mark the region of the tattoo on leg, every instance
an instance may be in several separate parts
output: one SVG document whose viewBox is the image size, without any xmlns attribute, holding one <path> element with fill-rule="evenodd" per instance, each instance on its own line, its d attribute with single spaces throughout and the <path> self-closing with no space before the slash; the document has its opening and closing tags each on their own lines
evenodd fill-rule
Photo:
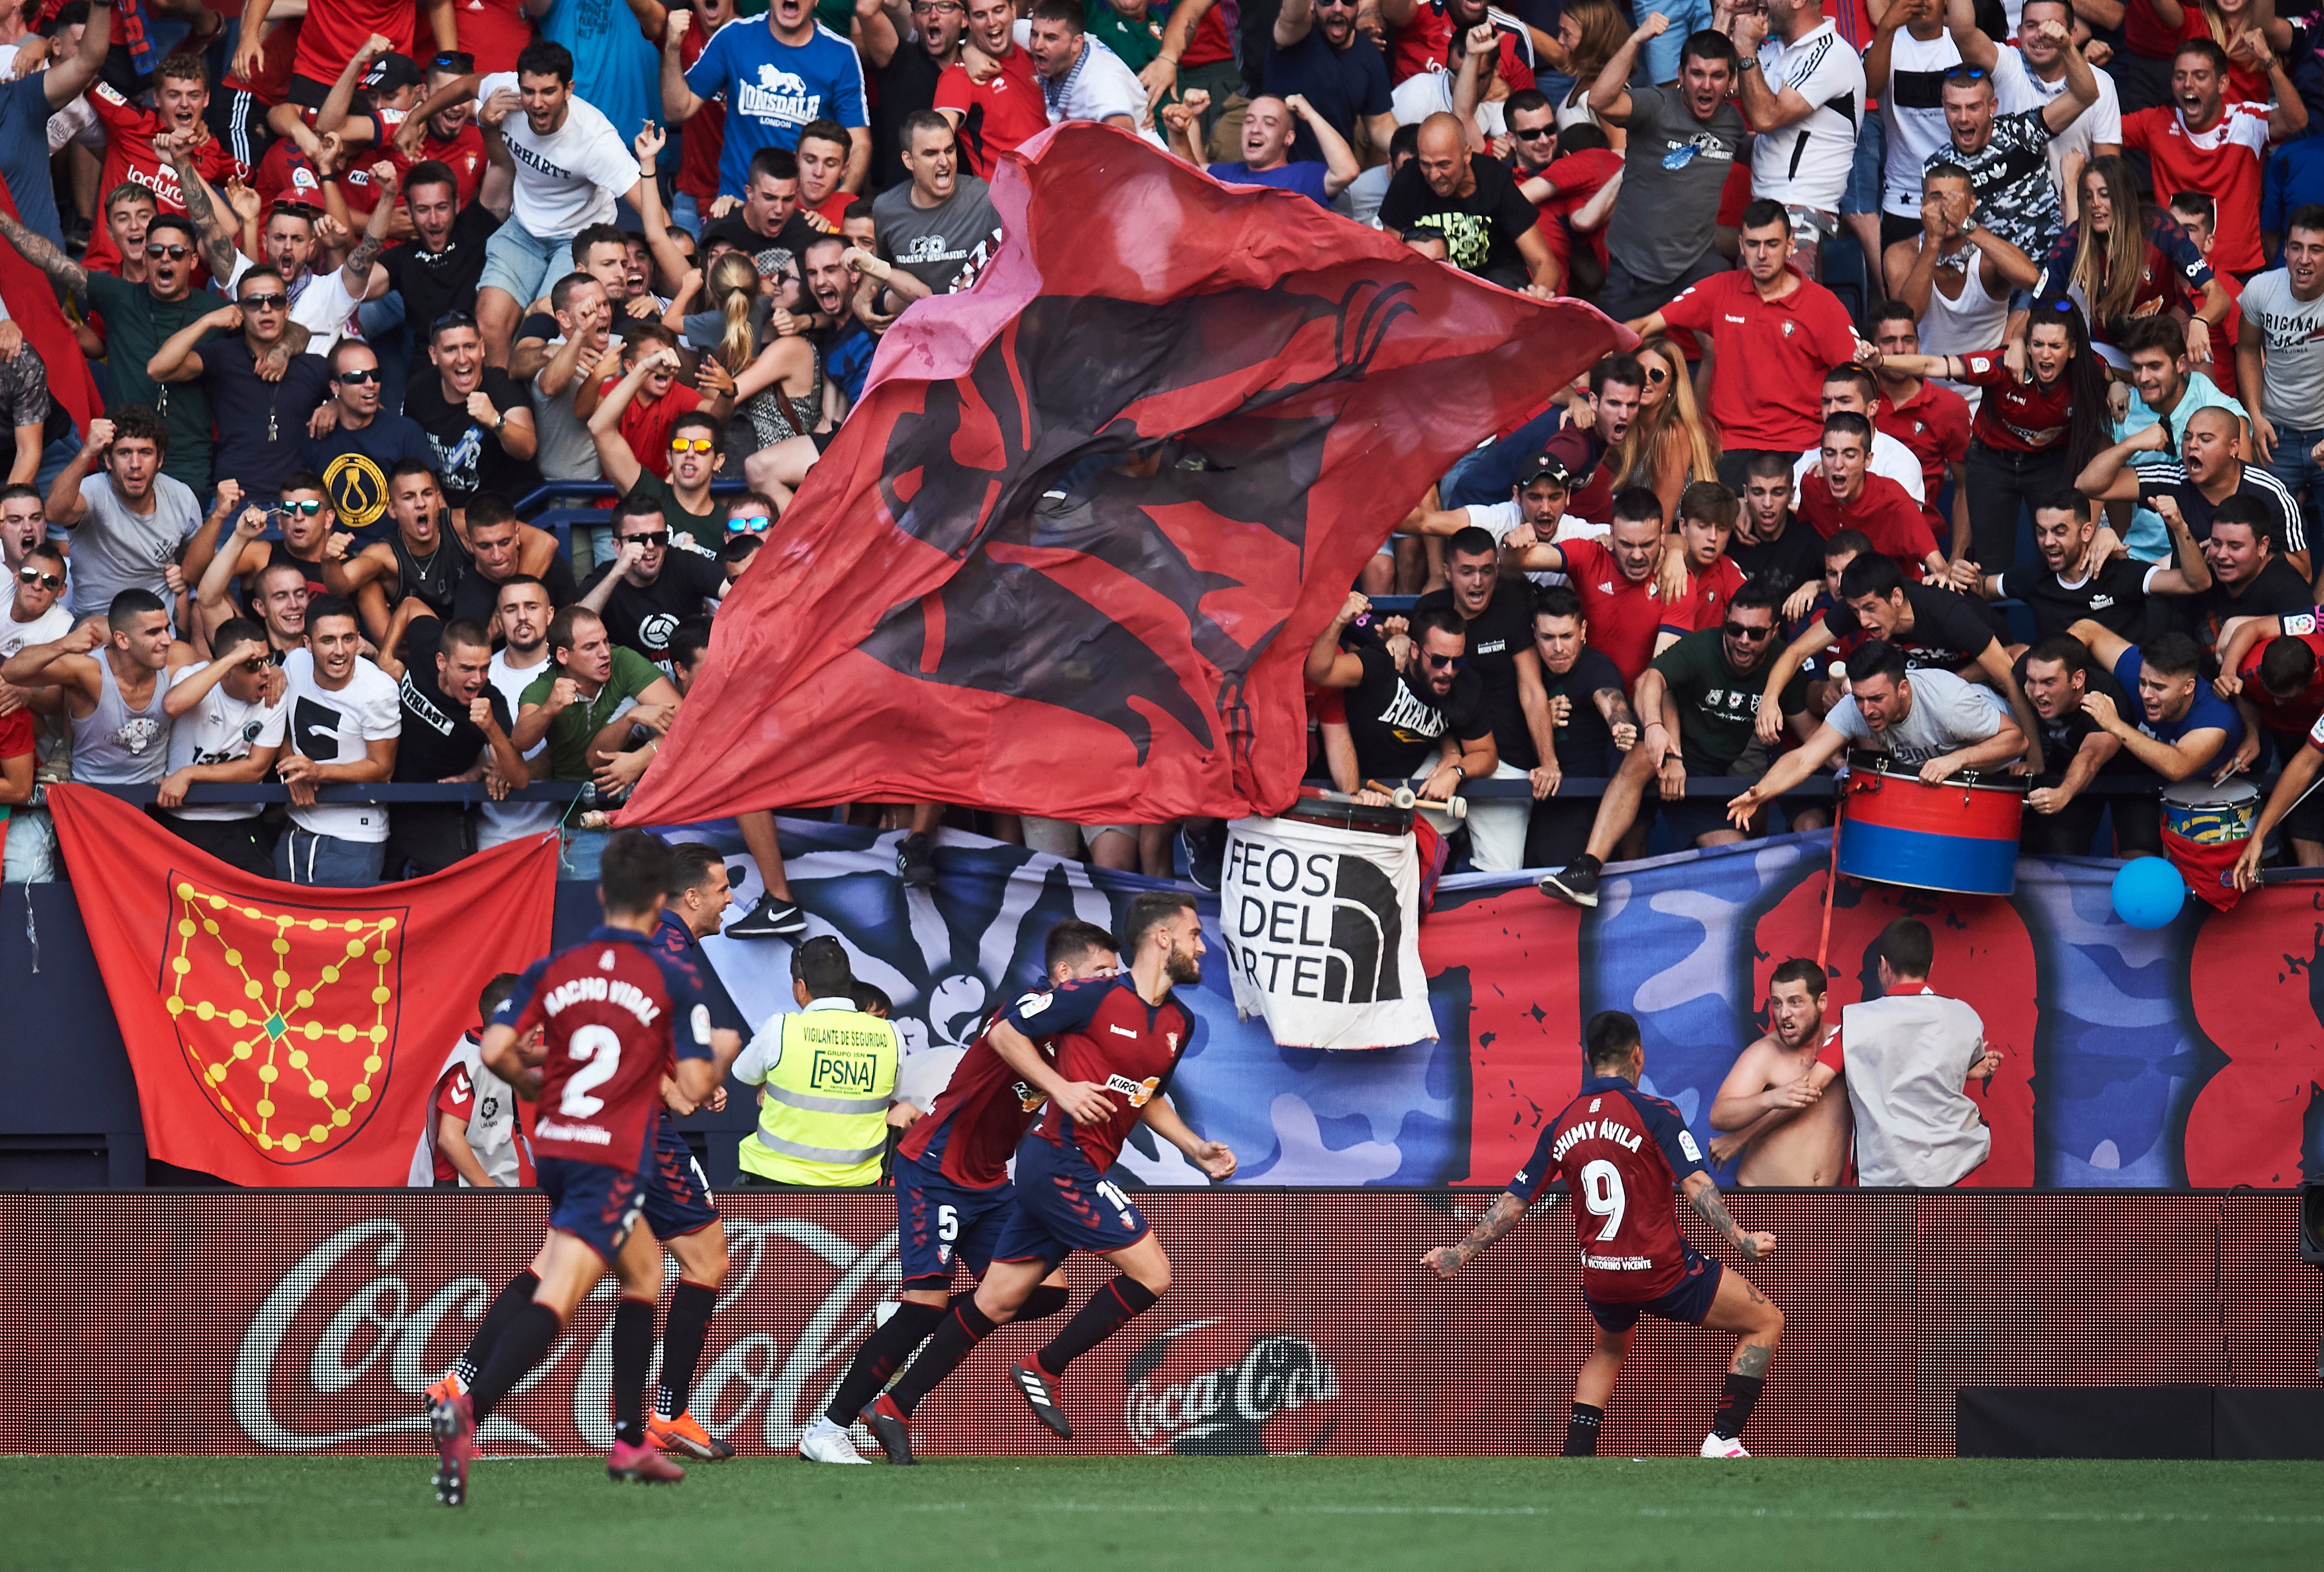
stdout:
<svg viewBox="0 0 2324 1572">
<path fill-rule="evenodd" d="M 1766 1345 L 1746 1345 L 1738 1351 L 1733 1368 L 1736 1374 L 1748 1377 L 1763 1377 L 1771 1361 L 1772 1350 Z"/>
</svg>

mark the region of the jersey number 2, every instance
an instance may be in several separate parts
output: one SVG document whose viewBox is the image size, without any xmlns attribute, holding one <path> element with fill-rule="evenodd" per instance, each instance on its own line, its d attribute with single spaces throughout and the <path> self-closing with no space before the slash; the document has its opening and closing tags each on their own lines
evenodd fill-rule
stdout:
<svg viewBox="0 0 2324 1572">
<path fill-rule="evenodd" d="M 1618 1171 L 1611 1162 L 1600 1158 L 1585 1164 L 1580 1175 L 1582 1202 L 1590 1213 L 1608 1219 L 1597 1237 L 1600 1241 L 1611 1240 L 1617 1235 L 1627 1208 L 1627 1198 Z"/>
<path fill-rule="evenodd" d="M 617 1033 L 604 1025 L 591 1024 L 579 1027 L 567 1041 L 567 1053 L 582 1065 L 564 1086 L 559 1105 L 560 1114 L 572 1118 L 589 1118 L 604 1108 L 604 1100 L 588 1094 L 613 1077 L 618 1070 L 622 1044 Z"/>
</svg>

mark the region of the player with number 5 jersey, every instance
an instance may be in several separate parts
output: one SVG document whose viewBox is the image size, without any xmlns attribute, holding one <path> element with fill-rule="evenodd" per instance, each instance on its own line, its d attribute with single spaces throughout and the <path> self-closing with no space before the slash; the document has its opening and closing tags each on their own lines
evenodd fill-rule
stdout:
<svg viewBox="0 0 2324 1572">
<path fill-rule="evenodd" d="M 651 1144 L 647 1136 L 667 1077 L 687 1101 L 699 1102 L 718 1087 L 742 1047 L 739 1032 L 713 1030 L 700 972 L 687 959 L 662 952 L 652 941 L 667 897 L 674 858 L 665 843 L 639 830 L 622 830 L 608 840 L 598 883 L 606 921 L 579 944 L 533 964 L 494 1012 L 479 1050 L 482 1061 L 540 1109 L 533 1127 L 537 1177 L 549 1201 L 549 1236 L 535 1263 L 538 1286 L 493 1345 L 471 1389 L 445 1395 L 430 1407 L 430 1428 L 440 1451 L 436 1492 L 447 1505 L 463 1503 L 476 1426 L 547 1354 L 581 1303 L 610 1268 L 622 1287 L 610 1337 L 615 1440 L 607 1470 L 617 1480 L 675 1482 L 685 1475 L 650 1444 L 644 1427 L 643 1397 L 662 1282 L 662 1245 L 640 1221 L 647 1205 Z M 542 1035 L 537 1059 L 519 1049 L 537 1027 Z"/>
<path fill-rule="evenodd" d="M 1191 1038 L 1194 1016 L 1174 995 L 1175 985 L 1198 983 L 1204 946 L 1194 901 L 1182 892 L 1149 892 L 1134 899 L 1120 934 L 1126 975 L 1070 985 L 1019 1001 L 988 1031 L 986 1040 L 1047 1099 L 1047 1108 L 1018 1148 L 1013 1207 L 975 1295 L 945 1315 L 917 1360 L 884 1401 L 901 1421 L 995 1327 L 1018 1317 L 1038 1286 L 1076 1249 L 1104 1256 L 1120 1274 L 1102 1287 L 1039 1354 L 1013 1366 L 1010 1380 L 1044 1423 L 1062 1438 L 1073 1434 L 1061 1405 L 1059 1380 L 1066 1366 L 1158 1300 L 1170 1283 L 1170 1262 L 1135 1205 L 1106 1177 L 1133 1126 L 1142 1122 L 1216 1181 L 1231 1176 L 1236 1159 L 1224 1144 L 1204 1141 L 1185 1125 L 1163 1093 Z M 1055 1039 L 1054 1067 L 1032 1046 L 1035 1034 Z M 874 1429 L 894 1457 L 887 1420 L 875 1412 Z"/>
<path fill-rule="evenodd" d="M 1702 1456 L 1748 1456 L 1739 1441 L 1782 1331 L 1783 1313 L 1743 1279 L 1692 1249 L 1679 1230 L 1672 1189 L 1683 1188 L 1691 1205 L 1750 1262 L 1767 1259 L 1776 1245 L 1772 1234 L 1744 1232 L 1727 1212 L 1677 1107 L 1640 1089 L 1645 1057 L 1637 1022 L 1627 1013 L 1606 1010 L 1591 1018 L 1586 1033 L 1587 1074 L 1577 1096 L 1543 1127 L 1536 1151 L 1464 1242 L 1426 1252 L 1423 1264 L 1446 1280 L 1512 1227 L 1552 1179 L 1563 1179 L 1573 1203 L 1585 1304 L 1597 1327 L 1597 1346 L 1577 1380 L 1564 1455 L 1594 1456 L 1609 1398 L 1642 1316 L 1738 1333 L 1741 1336 Z"/>
</svg>

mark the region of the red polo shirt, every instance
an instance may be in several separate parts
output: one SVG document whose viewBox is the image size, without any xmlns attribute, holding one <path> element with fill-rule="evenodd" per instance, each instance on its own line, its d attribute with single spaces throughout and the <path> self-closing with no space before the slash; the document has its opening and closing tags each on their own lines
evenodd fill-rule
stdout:
<svg viewBox="0 0 2324 1572">
<path fill-rule="evenodd" d="M 1572 586 L 1582 600 L 1588 626 L 1588 643 L 1606 654 L 1622 674 L 1626 685 L 1634 684 L 1653 658 L 1657 634 L 1666 627 L 1680 633 L 1692 631 L 1691 606 L 1665 607 L 1655 575 L 1637 584 L 1624 579 L 1610 550 L 1593 540 L 1579 540 L 1560 544 Z"/>
<path fill-rule="evenodd" d="M 934 108 L 961 113 L 959 148 L 973 174 L 989 180 L 1000 154 L 1015 149 L 1048 125 L 1046 103 L 1029 51 L 1014 47 L 999 61 L 1000 70 L 985 83 L 973 83 L 962 65 L 947 67 L 939 79 L 933 100 Z"/>
<path fill-rule="evenodd" d="M 1712 628 L 1722 623 L 1726 610 L 1744 583 L 1746 577 L 1737 562 L 1723 554 L 1709 571 L 1693 573 L 1692 593 L 1685 606 L 1687 631 Z"/>
<path fill-rule="evenodd" d="M 1822 429 L 1821 390 L 1826 370 L 1853 358 L 1857 340 L 1849 313 L 1831 291 L 1788 268 L 1798 287 L 1773 301 L 1762 300 L 1746 272 L 1730 271 L 1695 284 L 1661 310 L 1666 327 L 1710 334 L 1716 360 L 1709 402 L 1727 448 L 1803 451 L 1819 443 Z"/>
<path fill-rule="evenodd" d="M 1950 464 L 1964 459 L 1970 435 L 1970 413 L 1965 400 L 1953 391 L 1924 378 L 1918 394 L 1903 405 L 1891 408 L 1885 396 L 1875 421 L 1876 429 L 1895 438 L 1911 450 L 1923 468 L 1926 500 L 1925 509 L 1932 522 L 1939 517 L 1934 509 Z"/>
<path fill-rule="evenodd" d="M 1876 550 L 1897 559 L 1911 580 L 1922 579 L 1925 557 L 1939 549 L 1924 513 L 1894 480 L 1868 473 L 1857 498 L 1844 506 L 1837 501 L 1818 470 L 1813 470 L 1800 489 L 1796 513 L 1827 540 L 1843 529 L 1856 529 L 1869 537 Z"/>
</svg>

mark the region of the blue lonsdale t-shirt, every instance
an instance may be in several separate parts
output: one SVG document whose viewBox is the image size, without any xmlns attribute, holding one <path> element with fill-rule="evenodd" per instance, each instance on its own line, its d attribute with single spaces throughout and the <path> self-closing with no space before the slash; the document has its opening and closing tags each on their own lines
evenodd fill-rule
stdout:
<svg viewBox="0 0 2324 1572">
<path fill-rule="evenodd" d="M 767 23 L 752 21 L 720 28 L 686 74 L 689 88 L 700 98 L 724 95 L 726 116 L 719 180 L 721 194 L 740 196 L 745 193 L 750 161 L 763 147 L 795 150 L 800 130 L 815 118 L 832 118 L 845 127 L 869 126 L 861 60 L 846 40 L 818 24 L 807 44 L 795 48 L 778 42 Z"/>
<path fill-rule="evenodd" d="M 2175 722 L 2162 723 L 2144 717 L 2144 704 L 2137 688 L 2144 658 L 2135 645 L 2120 656 L 2112 673 L 2140 714 L 2125 717 L 2137 720 L 2141 730 L 2173 746 L 2188 735 L 2206 729 L 2221 729 L 2225 736 L 2218 751 L 2202 763 L 2196 776 L 2208 778 L 2221 759 L 2239 744 L 2243 731 L 2241 718 L 2232 704 L 2218 697 L 2209 683 L 2197 680 L 2193 700 L 2185 715 Z"/>
<path fill-rule="evenodd" d="M 1208 172 L 1214 178 L 1229 183 L 1261 186 L 1288 190 L 1309 197 L 1320 205 L 1331 206 L 1326 185 L 1326 166 L 1317 162 L 1296 161 L 1267 171 L 1252 171 L 1246 162 L 1210 163 Z"/>
</svg>

